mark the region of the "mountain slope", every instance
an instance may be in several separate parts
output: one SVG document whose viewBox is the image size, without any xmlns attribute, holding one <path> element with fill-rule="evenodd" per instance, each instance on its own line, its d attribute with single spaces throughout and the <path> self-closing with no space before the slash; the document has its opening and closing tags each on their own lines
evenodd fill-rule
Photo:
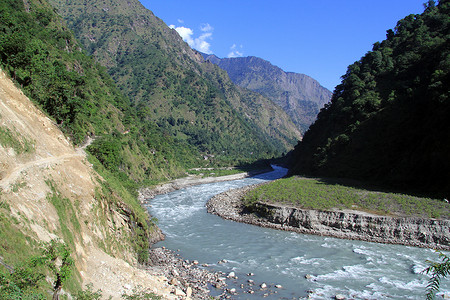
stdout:
<svg viewBox="0 0 450 300">
<path fill-rule="evenodd" d="M 375 43 L 372 51 L 350 66 L 341 83 L 334 92 L 331 103 L 322 110 L 315 122 L 295 149 L 292 173 L 302 173 L 326 176 L 348 177 L 368 180 L 399 188 L 447 197 L 450 193 L 450 127 L 447 118 L 450 112 L 450 63 L 449 59 L 450 5 L 447 1 L 440 1 L 436 7 L 433 2 L 429 2 L 423 14 L 408 16 L 398 22 L 394 30 L 388 30 L 386 39 L 380 43 Z"/>
<path fill-rule="evenodd" d="M 95 58 L 102 64 L 108 67 L 109 72 L 119 86 L 132 100 L 141 118 L 154 123 L 162 130 L 179 141 L 186 142 L 203 152 L 213 154 L 219 159 L 252 160 L 259 158 L 271 157 L 287 150 L 300 138 L 300 134 L 286 114 L 266 99 L 247 92 L 243 92 L 232 84 L 226 73 L 215 66 L 205 63 L 201 55 L 189 47 L 174 30 L 169 28 L 136 0 L 124 1 L 64 1 L 52 0 L 78 38 Z"/>
<path fill-rule="evenodd" d="M 133 186 L 146 180 L 161 180 L 182 175 L 187 167 L 199 161 L 200 153 L 185 142 L 176 141 L 161 130 L 153 123 L 141 118 L 126 96 L 122 94 L 103 67 L 96 63 L 86 54 L 69 29 L 64 25 L 61 17 L 54 13 L 53 8 L 45 1 L 27 1 L 26 7 L 22 0 L 0 1 L 0 63 L 8 74 L 20 84 L 26 94 L 50 116 L 75 144 L 81 144 L 88 136 L 97 138 L 88 150 L 109 170 L 129 182 L 130 190 L 136 190 Z"/>
<path fill-rule="evenodd" d="M 58 239 L 65 242 L 71 250 L 75 265 L 72 276 L 63 286 L 63 292 L 73 293 L 86 284 L 93 283 L 95 289 L 102 289 L 105 296 L 111 295 L 117 299 L 123 290 L 123 286 L 139 284 L 151 289 L 158 287 L 161 293 L 165 284 L 162 280 L 132 266 L 136 263 L 136 254 L 133 245 L 134 231 L 141 226 L 133 207 L 126 203 L 122 193 L 116 191 L 108 195 L 105 189 L 108 185 L 87 161 L 85 152 L 81 148 L 75 149 L 53 121 L 46 116 L 17 88 L 4 72 L 0 68 L 0 261 L 12 265 L 24 264 L 30 256 L 39 254 L 40 243 Z M 52 293 L 53 285 L 45 280 L 43 286 L 45 295 Z M 0 276 L 7 270 L 0 264 Z M 0 298 L 6 295 L 2 285 Z M 47 280 L 57 280 L 49 274 Z M 19 293 L 16 289 L 14 296 L 19 297 Z"/>
<path fill-rule="evenodd" d="M 307 75 L 283 71 L 269 62 L 257 57 L 219 58 L 214 55 L 209 55 L 203 54 L 205 59 L 217 65 L 226 71 L 234 83 L 240 86 L 256 92 L 270 99 L 275 103 L 284 109 L 301 131 L 305 132 L 310 125 L 315 120 L 317 115 L 324 104 L 328 103 L 331 97 L 331 92 L 321 86 L 318 82 Z"/>
</svg>

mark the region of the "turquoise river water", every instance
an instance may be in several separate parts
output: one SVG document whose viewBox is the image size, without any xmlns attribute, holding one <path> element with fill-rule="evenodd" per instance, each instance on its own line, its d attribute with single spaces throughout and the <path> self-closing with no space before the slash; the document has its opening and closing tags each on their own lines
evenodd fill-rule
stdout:
<svg viewBox="0 0 450 300">
<path fill-rule="evenodd" d="M 312 299 L 330 299 L 339 293 L 350 299 L 424 299 L 428 277 L 420 272 L 427 266 L 426 260 L 438 260 L 438 255 L 432 250 L 396 245 L 392 245 L 346 240 L 280 231 L 225 220 L 206 212 L 205 203 L 214 195 L 230 189 L 263 182 L 281 177 L 285 174 L 285 169 L 275 167 L 275 171 L 250 178 L 226 182 L 213 183 L 190 187 L 167 194 L 154 197 L 148 206 L 151 215 L 157 217 L 159 221 L 158 225 L 166 236 L 166 240 L 157 244 L 179 252 L 184 259 L 196 260 L 203 264 L 208 264 L 212 271 L 235 272 L 238 280 L 228 281 L 231 287 L 235 287 L 238 293 L 233 299 L 261 299 L 266 294 L 266 299 L 298 299 L 307 296 L 310 292 Z M 441 282 L 441 294 L 450 295 L 450 284 L 448 280 Z M 254 294 L 249 294 L 248 278 L 255 281 Z M 263 281 L 270 288 L 259 292 L 258 287 Z M 240 289 L 241 283 L 245 285 L 244 289 Z M 255 273 L 249 278 L 247 273 Z M 274 288 L 279 284 L 283 288 Z M 226 263 L 218 262 L 226 259 Z"/>
</svg>

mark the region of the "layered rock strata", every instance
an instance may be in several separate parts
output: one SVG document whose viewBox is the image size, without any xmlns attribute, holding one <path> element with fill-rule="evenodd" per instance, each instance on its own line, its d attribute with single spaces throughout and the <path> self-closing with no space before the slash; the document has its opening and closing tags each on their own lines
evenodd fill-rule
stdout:
<svg viewBox="0 0 450 300">
<path fill-rule="evenodd" d="M 382 216 L 355 211 L 329 211 L 309 210 L 285 206 L 263 203 L 257 203 L 249 209 L 244 207 L 241 201 L 242 196 L 253 187 L 245 187 L 218 194 L 207 202 L 207 209 L 209 213 L 218 215 L 223 218 L 255 225 L 307 234 L 336 237 L 345 239 L 362 240 L 372 242 L 396 244 L 446 250 L 450 250 L 450 220 L 442 220 L 414 218 Z"/>
</svg>

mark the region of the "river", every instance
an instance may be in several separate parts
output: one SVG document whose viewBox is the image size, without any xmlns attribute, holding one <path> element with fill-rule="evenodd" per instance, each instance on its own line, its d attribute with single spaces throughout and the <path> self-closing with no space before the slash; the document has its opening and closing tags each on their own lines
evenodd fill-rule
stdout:
<svg viewBox="0 0 450 300">
<path fill-rule="evenodd" d="M 191 187 L 155 197 L 148 206 L 151 215 L 157 217 L 159 221 L 158 225 L 166 236 L 166 240 L 157 244 L 179 252 L 183 258 L 206 264 L 214 271 L 235 272 L 238 279 L 228 281 L 230 287 L 235 287 L 238 293 L 233 299 L 259 299 L 265 296 L 268 299 L 296 299 L 307 296 L 310 292 L 313 299 L 329 299 L 339 294 L 356 299 L 424 299 L 428 277 L 420 272 L 427 266 L 426 260 L 438 260 L 438 255 L 432 250 L 396 245 L 389 245 L 300 234 L 270 229 L 224 220 L 219 217 L 206 212 L 205 203 L 214 195 L 230 189 L 263 182 L 281 177 L 285 174 L 285 169 L 275 167 L 275 171 L 250 178 L 232 181 L 206 184 Z M 442 281 L 440 294 L 450 295 L 449 279 Z M 259 286 L 264 282 L 269 288 L 261 290 Z M 254 280 L 254 286 L 248 283 L 249 279 Z M 250 289 L 255 290 L 254 294 L 247 293 Z M 283 288 L 274 288 L 280 284 Z M 226 263 L 218 263 L 224 259 Z M 254 276 L 246 276 L 251 272 Z"/>
</svg>

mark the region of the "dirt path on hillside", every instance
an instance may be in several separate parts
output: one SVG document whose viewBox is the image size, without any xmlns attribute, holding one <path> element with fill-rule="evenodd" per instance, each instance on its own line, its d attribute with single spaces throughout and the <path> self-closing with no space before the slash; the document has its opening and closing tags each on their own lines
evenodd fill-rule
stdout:
<svg viewBox="0 0 450 300">
<path fill-rule="evenodd" d="M 82 157 L 85 155 L 77 151 L 75 154 L 65 154 L 60 156 L 54 157 L 49 157 L 28 162 L 15 167 L 15 168 L 7 173 L 0 181 L 0 189 L 5 190 L 9 188 L 10 184 L 15 182 L 23 172 L 35 167 L 43 167 L 56 164 L 61 163 L 65 161 L 74 157 Z"/>
</svg>

